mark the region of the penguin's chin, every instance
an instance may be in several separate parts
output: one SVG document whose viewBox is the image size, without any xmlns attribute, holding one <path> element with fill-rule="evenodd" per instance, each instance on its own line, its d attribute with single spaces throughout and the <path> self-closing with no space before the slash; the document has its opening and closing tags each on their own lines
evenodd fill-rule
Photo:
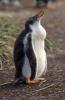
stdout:
<svg viewBox="0 0 65 100">
<path fill-rule="evenodd" d="M 44 16 L 40 17 L 36 20 L 39 22 L 41 22 L 43 18 L 43 17 Z"/>
</svg>

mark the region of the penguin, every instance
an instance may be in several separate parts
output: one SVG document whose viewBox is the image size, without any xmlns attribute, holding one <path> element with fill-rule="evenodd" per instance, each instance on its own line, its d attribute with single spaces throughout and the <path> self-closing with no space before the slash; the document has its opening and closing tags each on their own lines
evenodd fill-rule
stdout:
<svg viewBox="0 0 65 100">
<path fill-rule="evenodd" d="M 44 13 L 45 12 L 41 11 L 39 12 L 35 15 L 31 17 L 29 17 L 25 24 L 25 28 L 18 37 L 15 42 L 14 47 L 14 62 L 16 71 L 15 72 L 15 80 L 17 83 L 23 81 L 21 82 L 25 82 L 27 84 L 31 84 L 36 83 L 41 81 L 45 81 L 46 79 L 43 77 L 42 76 L 43 74 L 44 76 L 47 71 L 47 59 L 45 49 L 45 45 L 46 31 L 41 24 L 41 21 L 44 15 Z"/>
</svg>

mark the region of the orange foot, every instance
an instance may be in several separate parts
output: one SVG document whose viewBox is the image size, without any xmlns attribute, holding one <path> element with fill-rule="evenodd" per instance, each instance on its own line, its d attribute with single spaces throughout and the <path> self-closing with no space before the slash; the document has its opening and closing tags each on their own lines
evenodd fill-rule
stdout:
<svg viewBox="0 0 65 100">
<path fill-rule="evenodd" d="M 32 84 L 37 83 L 41 81 L 46 82 L 46 79 L 44 78 L 39 78 L 32 80 L 30 80 L 30 78 L 26 80 L 26 84 L 30 84 L 28 85 Z"/>
</svg>

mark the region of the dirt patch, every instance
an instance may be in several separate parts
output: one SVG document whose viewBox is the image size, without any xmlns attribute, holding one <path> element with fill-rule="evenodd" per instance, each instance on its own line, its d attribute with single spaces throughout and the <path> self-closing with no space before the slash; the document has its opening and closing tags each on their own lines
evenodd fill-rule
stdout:
<svg viewBox="0 0 65 100">
<path fill-rule="evenodd" d="M 45 99 L 43 100 L 49 100 L 47 99 L 52 100 L 56 100 L 54 99 L 59 100 L 64 100 L 65 98 L 65 79 L 64 81 L 65 75 L 65 56 L 63 55 L 58 55 L 53 57 L 52 56 L 49 58 L 48 59 L 48 74 L 46 76 L 47 82 L 43 83 L 42 81 L 41 83 L 29 86 L 27 85 L 22 85 L 22 84 L 18 86 L 9 86 L 1 87 L 0 90 L 1 90 L 0 93 L 0 100 L 12 100 L 10 99 L 15 100 L 19 100 L 17 99 L 24 100 L 38 100 L 36 99 L 41 100 Z M 8 73 L 9 74 L 5 74 L 5 71 L 3 74 L 5 75 L 2 76 L 2 72 L 1 75 L 2 77 L 4 77 L 4 79 L 2 78 L 2 81 L 5 79 L 8 81 L 9 80 L 13 78 L 12 75 L 13 77 L 14 73 L 11 69 L 11 71 L 7 71 Z M 55 84 L 49 88 L 46 89 L 38 92 L 32 93 L 34 91 L 41 89 L 50 85 L 53 84 Z M 8 77 L 8 80 L 7 79 Z"/>
</svg>

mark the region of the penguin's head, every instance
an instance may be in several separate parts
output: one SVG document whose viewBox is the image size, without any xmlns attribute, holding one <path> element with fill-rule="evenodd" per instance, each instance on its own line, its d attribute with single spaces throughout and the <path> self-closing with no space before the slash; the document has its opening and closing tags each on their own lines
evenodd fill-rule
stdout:
<svg viewBox="0 0 65 100">
<path fill-rule="evenodd" d="M 39 25 L 41 21 L 42 17 L 43 18 L 44 13 L 45 12 L 41 11 L 34 16 L 29 18 L 25 24 L 25 28 L 31 30 L 32 30 L 32 28 Z"/>
</svg>

